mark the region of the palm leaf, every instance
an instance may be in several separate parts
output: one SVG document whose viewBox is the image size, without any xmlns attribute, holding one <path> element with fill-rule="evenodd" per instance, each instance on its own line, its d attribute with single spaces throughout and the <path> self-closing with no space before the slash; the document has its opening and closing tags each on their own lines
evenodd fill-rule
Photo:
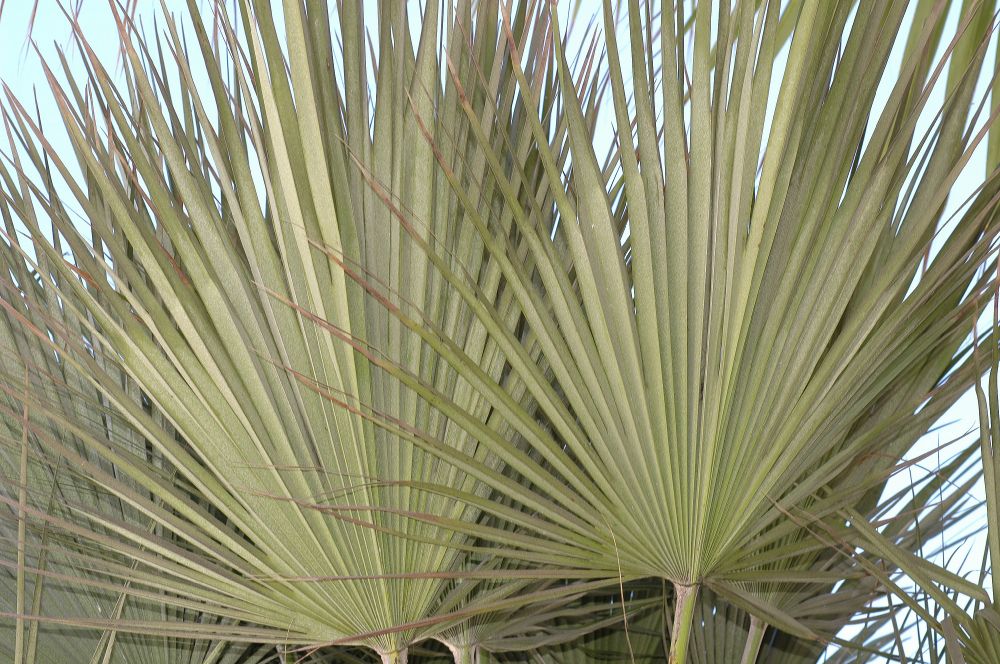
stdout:
<svg viewBox="0 0 1000 664">
<path fill-rule="evenodd" d="M 983 371 L 967 338 L 996 289 L 996 180 L 992 169 L 953 219 L 945 217 L 950 191 L 980 145 L 995 167 L 994 104 L 976 95 L 994 19 L 992 1 L 950 3 L 889 1 L 700 3 L 660 8 L 631 0 L 621 13 L 607 0 L 593 29 L 562 25 L 579 17 L 539 2 L 429 2 L 418 17 L 403 3 L 379 3 L 376 33 L 368 34 L 362 3 L 284 2 L 280 14 L 265 0 L 242 0 L 232 17 L 221 2 L 205 17 L 194 2 L 148 38 L 129 14 L 113 6 L 124 71 L 113 74 L 76 30 L 82 77 L 61 52 L 44 69 L 72 150 L 56 150 L 38 119 L 9 93 L 4 111 L 11 159 L 0 166 L 6 238 L 3 255 L 4 501 L 10 510 L 16 659 L 30 646 L 28 560 L 51 548 L 51 565 L 113 606 L 110 621 L 72 611 L 81 598 L 70 592 L 43 621 L 124 634 L 302 646 L 309 655 L 401 661 L 425 638 L 471 649 L 502 650 L 480 627 L 501 619 L 494 637 L 530 648 L 511 613 L 555 618 L 563 635 L 583 635 L 621 658 L 631 635 L 592 616 L 567 628 L 564 611 L 640 578 L 669 584 L 672 615 L 644 636 L 680 663 L 708 637 L 752 661 L 764 635 L 782 630 L 795 657 L 816 657 L 809 640 L 832 635 L 895 582 L 876 559 L 973 593 L 973 586 L 914 557 L 923 540 L 913 519 L 870 525 L 905 498 L 879 499 L 892 468 Z M 927 517 L 936 533 L 966 512 L 957 497 Z M 707 607 L 736 621 L 714 633 L 694 618 Z M 873 555 L 847 556 L 836 545 L 847 535 L 864 538 Z M 538 656 L 593 657 L 585 642 Z M 612 126 L 612 148 L 602 160 L 597 127 Z M 883 647 L 877 630 L 862 635 L 868 652 Z M 884 107 L 875 103 L 882 81 L 891 81 Z M 962 455 L 941 478 L 963 473 Z M 996 349 L 996 328 L 979 343 Z"/>
</svg>

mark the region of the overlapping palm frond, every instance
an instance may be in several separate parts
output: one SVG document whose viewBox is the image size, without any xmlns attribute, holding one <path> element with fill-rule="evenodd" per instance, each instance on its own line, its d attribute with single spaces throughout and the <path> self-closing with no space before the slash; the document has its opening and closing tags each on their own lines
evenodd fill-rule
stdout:
<svg viewBox="0 0 1000 664">
<path fill-rule="evenodd" d="M 1000 614 L 997 610 L 997 593 L 1000 588 L 1000 580 L 995 573 L 1000 541 L 997 471 L 1000 464 L 996 451 L 1000 433 L 1000 350 L 992 346 L 976 346 L 973 360 L 989 375 L 974 385 L 979 407 L 980 430 L 975 446 L 982 475 L 982 487 L 985 500 L 979 512 L 986 516 L 972 534 L 984 534 L 986 543 L 981 564 L 972 583 L 950 574 L 939 562 L 949 560 L 938 552 L 923 556 L 914 556 L 906 546 L 900 546 L 887 535 L 886 529 L 873 529 L 862 524 L 854 529 L 852 541 L 857 545 L 877 552 L 911 581 L 910 587 L 893 586 L 896 598 L 919 618 L 924 631 L 919 640 L 920 650 L 929 652 L 933 658 L 943 658 L 961 664 L 984 664 L 1000 657 Z M 965 495 L 971 488 L 966 485 L 943 485 L 940 492 L 950 499 L 956 495 Z M 1000 298 L 994 298 L 991 331 L 1000 330 Z M 953 527 L 950 540 L 963 533 L 960 529 Z"/>
<path fill-rule="evenodd" d="M 669 579 L 676 585 L 675 656 L 681 662 L 701 584 L 786 631 L 809 637 L 816 633 L 769 602 L 767 585 L 802 580 L 813 560 L 797 556 L 805 536 L 798 510 L 841 525 L 878 494 L 889 468 L 979 376 L 967 342 L 978 313 L 994 293 L 996 181 L 991 175 L 954 221 L 941 246 L 933 246 L 951 187 L 992 124 L 993 112 L 974 93 L 995 17 L 991 3 L 964 4 L 956 31 L 944 36 L 945 5 L 920 2 L 907 35 L 900 32 L 909 3 L 803 3 L 782 71 L 773 71 L 781 35 L 778 3 L 697 4 L 692 40 L 687 38 L 682 14 L 654 25 L 638 2 L 628 5 L 633 87 L 626 93 L 610 2 L 604 8 L 611 91 L 620 145 L 621 181 L 599 166 L 592 134 L 560 41 L 554 45 L 572 168 L 564 169 L 548 144 L 541 108 L 529 88 L 522 90 L 552 201 L 545 207 L 507 200 L 535 266 L 529 273 L 513 261 L 485 220 L 476 224 L 543 350 L 540 363 L 519 354 L 516 340 L 496 329 L 514 373 L 522 375 L 535 401 L 531 412 L 495 401 L 534 456 L 509 449 L 503 441 L 487 440 L 526 481 L 511 486 L 480 472 L 480 479 L 530 510 L 535 536 L 504 544 L 504 554 L 551 565 Z M 873 106 L 895 43 L 906 44 L 885 107 Z M 520 180 L 503 172 L 500 157 L 483 141 L 496 180 L 505 190 Z M 757 570 L 755 592 L 746 592 L 726 577 L 748 568 Z M 765 115 L 772 74 L 781 76 L 774 117 Z M 478 216 L 458 181 L 451 180 L 468 216 Z M 937 85 L 946 90 L 940 110 L 927 106 Z M 454 289 L 465 292 L 464 277 L 442 268 Z M 473 309 L 484 322 L 496 319 L 488 308 Z M 451 353 L 445 342 L 427 339 L 440 354 Z M 918 131 L 918 120 L 931 110 L 932 122 Z M 663 71 L 658 92 L 649 72 Z M 522 87 L 530 80 L 511 63 Z"/>
<path fill-rule="evenodd" d="M 639 663 L 663 662 L 666 645 L 663 640 L 661 614 L 656 611 L 642 611 L 633 615 L 628 629 L 607 629 L 594 632 L 572 643 L 536 651 L 528 661 L 534 664 L 581 664 L 585 663 L 633 661 Z"/>
<path fill-rule="evenodd" d="M 485 496 L 485 487 L 466 471 L 401 441 L 418 435 L 462 454 L 480 471 L 500 475 L 501 458 L 479 438 L 502 438 L 505 425 L 472 384 L 490 380 L 525 409 L 530 396 L 481 321 L 446 285 L 420 247 L 432 247 L 471 280 L 507 333 L 520 336 L 518 306 L 471 225 L 461 223 L 458 199 L 436 167 L 428 133 L 487 215 L 501 208 L 495 185 L 482 182 L 486 165 L 468 131 L 448 123 L 465 108 L 495 123 L 494 147 L 521 142 L 520 152 L 532 153 L 509 61 L 511 49 L 534 54 L 523 63 L 540 94 L 551 87 L 548 12 L 541 3 L 523 3 L 501 32 L 496 3 L 427 8 L 414 50 L 406 6 L 394 2 L 381 10 L 371 112 L 362 6 L 351 2 L 338 7 L 344 56 L 342 88 L 331 72 L 332 36 L 328 4 L 286 5 L 280 37 L 269 2 L 244 3 L 235 21 L 216 5 L 217 44 L 193 1 L 188 16 L 205 69 L 196 71 L 177 22 L 166 15 L 165 40 L 145 41 L 128 15 L 115 11 L 126 67 L 119 85 L 79 34 L 85 81 L 46 69 L 76 154 L 57 154 L 32 116 L 11 96 L 5 118 L 17 159 L 4 173 L 7 217 L 5 312 L 11 327 L 24 326 L 35 349 L 80 383 L 69 404 L 98 400 L 122 423 L 125 439 L 86 428 L 85 413 L 42 407 L 75 435 L 73 450 L 38 442 L 52 464 L 69 457 L 89 482 L 130 513 L 126 519 L 95 509 L 85 515 L 95 532 L 62 530 L 88 540 L 88 565 L 97 565 L 113 548 L 125 594 L 139 595 L 140 579 L 162 592 L 161 601 L 234 621 L 233 636 L 297 644 L 365 643 L 389 660 L 406 657 L 407 645 L 496 605 L 443 608 L 455 576 L 475 579 L 484 557 L 451 522 L 475 524 L 480 510 L 467 502 L 421 490 L 420 485 L 447 486 L 463 495 Z M 449 340 L 475 375 L 469 379 L 426 347 L 407 326 L 417 325 Z M 580 595 L 585 585 L 521 592 L 516 605 Z M 520 188 L 523 201 L 546 196 L 537 177 Z M 189 627 L 155 622 L 145 629 L 177 635 Z M 394 211 L 402 208 L 422 220 L 404 230 Z M 408 385 L 425 384 L 437 396 L 427 399 Z M 149 522 L 149 533 L 134 525 L 132 511 Z M 437 522 L 407 518 L 410 513 L 433 514 Z M 88 220 L 83 229 L 72 214 L 76 209 Z M 33 381 L 50 379 L 31 366 Z M 511 589 L 523 589 L 515 569 Z"/>
<path fill-rule="evenodd" d="M 430 659 L 584 661 L 671 657 L 671 661 L 812 661 L 841 628 L 867 613 L 858 648 L 879 653 L 893 614 L 876 603 L 925 542 L 967 513 L 961 492 L 924 511 L 943 482 L 972 486 L 966 449 L 915 494 L 882 495 L 902 456 L 983 373 L 973 347 L 998 348 L 997 327 L 972 343 L 975 322 L 996 293 L 1000 134 L 991 128 L 1000 103 L 978 89 L 997 18 L 992 0 L 860 0 L 601 4 L 591 25 L 570 29 L 584 15 L 541 0 L 380 3 L 371 33 L 363 2 L 308 0 L 216 2 L 206 15 L 190 0 L 183 20 L 168 13 L 152 38 L 112 3 L 124 70 L 114 74 L 76 31 L 80 76 L 62 53 L 44 69 L 72 150 L 58 150 L 39 119 L 10 93 L 4 108 L 9 157 L 0 167 L 3 438 L 4 563 L 11 571 L 16 659 L 22 659 L 36 625 L 65 623 L 98 631 L 95 658 L 164 639 L 201 638 L 178 648 L 198 656 L 257 643 L 286 659 L 403 662 L 423 643 Z M 944 216 L 955 184 L 979 149 L 987 150 L 987 175 L 953 217 Z M 981 598 L 977 585 L 931 566 L 918 568 L 926 579 Z M 46 574 L 55 580 L 52 603 L 30 598 Z M 650 582 L 667 608 L 646 613 Z"/>
<path fill-rule="evenodd" d="M 98 393 L 27 331 L 31 325 L 8 325 L 12 318 L 4 315 L 0 330 L 4 345 L 0 408 L 0 499 L 6 506 L 0 513 L 0 565 L 0 611 L 5 616 L 0 639 L 0 657 L 13 662 L 87 661 L 101 664 L 142 661 L 176 664 L 196 661 L 217 664 L 262 661 L 267 656 L 255 642 L 230 643 L 215 636 L 258 637 L 257 633 L 203 612 L 197 603 L 167 603 L 155 575 L 143 574 L 120 537 L 121 529 L 138 531 L 170 548 L 181 544 L 131 501 L 138 496 L 146 498 L 145 505 L 162 513 L 165 504 L 123 473 L 124 468 L 89 450 L 97 441 L 144 458 L 162 482 L 177 480 L 134 429 L 128 426 Z M 47 305 L 33 275 L 21 272 L 25 298 L 40 306 Z M 178 491 L 191 490 L 181 482 Z M 106 487 L 118 486 L 117 494 Z"/>
</svg>

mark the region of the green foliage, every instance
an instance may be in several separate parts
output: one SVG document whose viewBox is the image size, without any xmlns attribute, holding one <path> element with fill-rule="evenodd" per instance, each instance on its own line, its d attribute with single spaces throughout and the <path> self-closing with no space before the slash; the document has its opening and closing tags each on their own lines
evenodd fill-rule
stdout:
<svg viewBox="0 0 1000 664">
<path fill-rule="evenodd" d="M 113 2 L 122 71 L 97 57 L 83 31 L 44 68 L 72 151 L 57 150 L 41 120 L 9 93 L 3 110 L 10 147 L 0 171 L 5 242 L 0 243 L 0 552 L 3 626 L 14 662 L 90 661 L 532 661 L 811 662 L 836 643 L 832 661 L 867 661 L 904 651 L 898 617 L 912 610 L 934 631 L 951 625 L 899 588 L 899 569 L 924 586 L 937 607 L 958 616 L 957 593 L 985 604 L 985 590 L 917 555 L 974 509 L 967 492 L 981 477 L 997 482 L 986 442 L 948 447 L 946 460 L 904 491 L 885 490 L 906 453 L 983 374 L 982 349 L 997 354 L 999 326 L 971 339 L 997 288 L 997 101 L 978 89 L 994 25 L 994 1 L 871 0 L 603 4 L 589 25 L 586 5 L 480 0 L 379 3 L 374 26 L 360 2 L 242 0 L 235 6 L 188 1 L 183 19 L 164 10 L 150 33 Z M 987 176 L 953 218 L 944 217 L 950 194 L 978 148 L 987 152 Z M 956 634 L 971 661 L 988 661 L 990 615 L 978 614 Z M 71 628 L 79 641 L 49 645 L 52 626 Z M 850 642 L 836 635 L 861 623 Z"/>
</svg>

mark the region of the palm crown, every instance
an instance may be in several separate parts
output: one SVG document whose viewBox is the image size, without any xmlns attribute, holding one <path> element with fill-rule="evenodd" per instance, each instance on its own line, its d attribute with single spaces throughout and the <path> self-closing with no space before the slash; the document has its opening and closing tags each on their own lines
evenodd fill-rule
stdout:
<svg viewBox="0 0 1000 664">
<path fill-rule="evenodd" d="M 204 13 L 190 0 L 183 21 L 167 13 L 153 37 L 113 5 L 125 71 L 118 77 L 76 32 L 82 77 L 62 54 L 44 70 L 74 152 L 54 150 L 40 121 L 12 94 L 4 107 L 11 157 L 3 167 L 3 466 L 15 662 L 37 656 L 39 626 L 56 621 L 103 631 L 93 657 L 126 656 L 116 634 L 201 638 L 183 651 L 248 658 L 240 643 L 303 646 L 312 658 L 376 656 L 402 662 L 416 644 L 439 640 L 458 662 L 513 649 L 561 662 L 669 651 L 672 661 L 730 659 L 816 661 L 816 647 L 894 584 L 887 570 L 969 511 L 961 491 L 927 511 L 934 489 L 977 481 L 969 449 L 942 466 L 923 495 L 882 493 L 893 466 L 985 369 L 973 346 L 996 348 L 995 329 L 970 337 L 997 288 L 993 108 L 977 91 L 993 27 L 993 3 L 900 2 L 698 2 L 694 8 L 605 3 L 588 27 L 578 11 L 540 2 L 429 2 L 416 14 L 404 3 L 382 3 L 370 30 L 361 3 L 250 1 Z M 987 149 L 987 177 L 941 235 L 949 193 L 977 149 Z M 921 567 L 930 579 L 982 600 L 985 591 L 949 571 Z M 598 147 L 605 126 L 613 127 L 610 152 Z M 844 544 L 854 536 L 868 543 L 861 553 Z M 872 628 L 872 650 L 888 647 Z M 887 527 L 869 523 L 899 511 Z"/>
</svg>

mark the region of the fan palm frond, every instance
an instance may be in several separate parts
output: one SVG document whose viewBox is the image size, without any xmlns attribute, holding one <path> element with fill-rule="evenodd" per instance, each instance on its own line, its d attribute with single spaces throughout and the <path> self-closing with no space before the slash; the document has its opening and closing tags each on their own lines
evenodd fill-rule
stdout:
<svg viewBox="0 0 1000 664">
<path fill-rule="evenodd" d="M 112 3 L 123 68 L 114 73 L 75 30 L 82 75 L 61 51 L 44 70 L 71 148 L 58 150 L 39 119 L 8 91 L 3 113 L 10 150 L 0 168 L 3 439 L 4 562 L 11 571 L 16 659 L 44 622 L 102 630 L 101 643 L 199 637 L 202 643 L 264 644 L 282 656 L 405 662 L 422 642 L 433 659 L 444 643 L 459 661 L 530 648 L 543 662 L 669 656 L 672 663 L 785 652 L 800 662 L 894 585 L 892 567 L 981 599 L 978 586 L 916 558 L 926 532 L 942 532 L 966 511 L 960 492 L 928 512 L 919 511 L 945 480 L 971 486 L 966 449 L 916 496 L 882 494 L 902 457 L 982 374 L 975 347 L 998 349 L 998 327 L 970 342 L 979 316 L 997 292 L 998 101 L 979 90 L 996 16 L 992 0 L 792 2 L 603 3 L 592 22 L 541 0 L 430 2 L 418 13 L 404 2 L 379 2 L 374 33 L 359 2 L 240 0 L 233 16 L 221 1 L 206 15 L 190 0 L 183 21 L 167 12 L 153 37 Z M 948 205 L 956 182 L 980 148 L 987 150 L 987 172 L 967 202 Z M 42 613 L 30 593 L 47 573 L 69 585 Z M 646 609 L 643 583 L 665 590 L 669 616 Z M 882 646 L 877 628 L 857 641 L 871 651 Z"/>
</svg>

